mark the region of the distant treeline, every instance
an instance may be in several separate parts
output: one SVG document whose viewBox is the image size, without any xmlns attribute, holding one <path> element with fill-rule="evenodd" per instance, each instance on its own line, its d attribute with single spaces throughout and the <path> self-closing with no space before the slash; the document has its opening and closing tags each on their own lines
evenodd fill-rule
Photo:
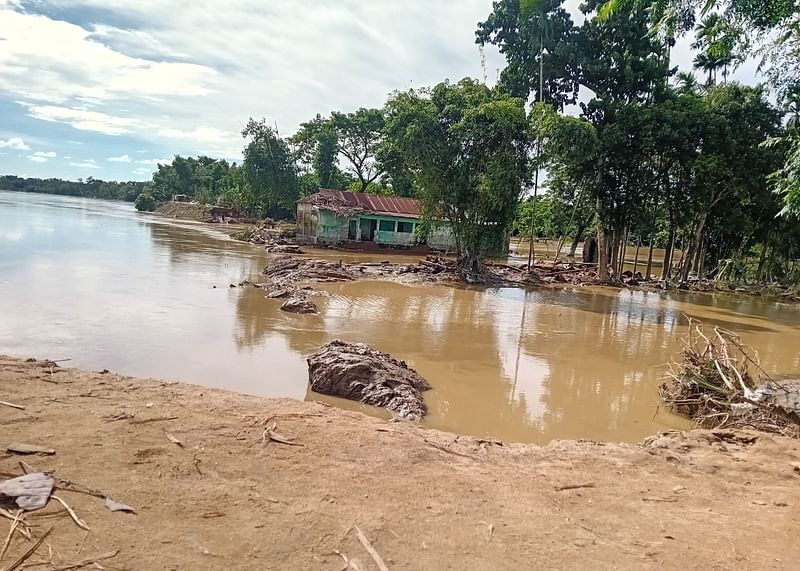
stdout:
<svg viewBox="0 0 800 571">
<path fill-rule="evenodd" d="M 12 175 L 0 176 L 0 190 L 40 193 L 92 198 L 119 200 L 134 202 L 138 196 L 152 186 L 152 182 L 148 181 L 144 182 L 134 181 L 125 182 L 105 181 L 89 177 L 84 180 L 71 181 L 54 178 L 47 179 L 31 178 L 25 178 Z"/>
</svg>

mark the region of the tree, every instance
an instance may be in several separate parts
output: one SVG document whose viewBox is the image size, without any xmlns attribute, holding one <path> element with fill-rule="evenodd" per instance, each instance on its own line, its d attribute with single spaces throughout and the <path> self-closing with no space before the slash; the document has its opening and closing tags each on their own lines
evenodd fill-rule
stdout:
<svg viewBox="0 0 800 571">
<path fill-rule="evenodd" d="M 299 183 L 294 158 L 287 143 L 278 136 L 277 132 L 268 125 L 264 119 L 257 121 L 251 118 L 241 133 L 247 142 L 244 151 L 243 167 L 245 179 L 249 188 L 249 193 L 243 198 L 244 206 L 249 212 L 264 215 L 270 211 L 281 210 L 285 213 L 293 210 L 294 204 L 299 197 Z"/>
<path fill-rule="evenodd" d="M 500 85 L 511 94 L 527 100 L 532 94 L 535 101 L 547 101 L 560 110 L 564 105 L 576 102 L 579 88 L 575 37 L 577 30 L 569 14 L 562 6 L 564 0 L 500 0 L 493 3 L 493 11 L 485 21 L 478 24 L 475 41 L 482 47 L 488 44 L 496 45 L 505 57 L 508 65 L 500 75 Z"/>
<path fill-rule="evenodd" d="M 358 179 L 360 183 L 360 192 L 365 192 L 369 185 L 377 180 L 383 172 L 380 164 L 376 159 L 376 152 L 383 138 L 383 130 L 385 122 L 383 111 L 379 109 L 361 108 L 352 113 L 332 112 L 330 123 L 338 138 L 340 154 L 345 157 L 349 164 L 349 169 Z"/>
<path fill-rule="evenodd" d="M 447 222 L 454 236 L 461 270 L 468 273 L 482 271 L 482 258 L 489 252 L 504 247 L 512 224 L 527 172 L 528 154 L 527 120 L 523 101 L 496 89 L 491 89 L 474 80 L 465 79 L 455 84 L 442 82 L 430 90 L 411 90 L 394 94 L 387 103 L 387 134 L 411 168 L 422 199 L 425 221 L 429 224 Z"/>
<path fill-rule="evenodd" d="M 137 211 L 151 212 L 155 210 L 156 202 L 152 195 L 146 192 L 139 195 L 135 200 L 134 205 Z"/>
</svg>

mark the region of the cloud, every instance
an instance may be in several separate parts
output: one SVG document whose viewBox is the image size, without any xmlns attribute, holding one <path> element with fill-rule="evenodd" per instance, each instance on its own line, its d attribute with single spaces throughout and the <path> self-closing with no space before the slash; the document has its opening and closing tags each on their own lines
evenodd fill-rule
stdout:
<svg viewBox="0 0 800 571">
<path fill-rule="evenodd" d="M 26 105 L 29 116 L 45 121 L 66 123 L 79 130 L 99 132 L 108 135 L 118 135 L 130 132 L 132 128 L 140 123 L 137 119 L 115 116 L 100 112 L 82 109 L 49 105 Z"/>
<path fill-rule="evenodd" d="M 155 166 L 159 164 L 171 164 L 174 159 L 157 159 L 148 159 L 136 160 L 135 163 L 140 164 L 154 165 Z"/>
<path fill-rule="evenodd" d="M 100 168 L 93 159 L 89 159 L 81 162 L 70 162 L 69 165 L 74 167 L 81 168 L 92 169 L 96 169 Z"/>
<path fill-rule="evenodd" d="M 152 174 L 153 170 L 148 168 L 142 167 L 141 167 L 134 169 L 132 172 L 135 174 Z"/>
<path fill-rule="evenodd" d="M 48 158 L 40 156 L 34 155 L 28 155 L 28 159 L 33 162 L 42 163 L 47 162 Z"/>
<path fill-rule="evenodd" d="M 0 148 L 9 148 L 17 150 L 22 150 L 26 151 L 31 149 L 22 139 L 17 137 L 13 137 L 5 140 L 0 139 Z"/>
<path fill-rule="evenodd" d="M 57 156 L 56 152 L 51 151 L 47 152 L 38 151 L 34 153 L 34 156 L 42 157 L 47 158 L 53 158 Z"/>
<path fill-rule="evenodd" d="M 128 154 L 124 154 L 120 156 L 114 156 L 110 157 L 109 156 L 107 160 L 110 162 L 129 163 L 131 162 L 131 159 Z"/>
</svg>

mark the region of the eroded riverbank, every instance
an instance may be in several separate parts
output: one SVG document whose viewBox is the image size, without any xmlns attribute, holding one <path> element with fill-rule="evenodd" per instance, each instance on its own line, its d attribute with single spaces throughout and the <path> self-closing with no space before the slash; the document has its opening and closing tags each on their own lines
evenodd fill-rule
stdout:
<svg viewBox="0 0 800 571">
<path fill-rule="evenodd" d="M 546 443 L 557 438 L 637 442 L 659 430 L 685 427 L 681 420 L 659 411 L 657 389 L 666 364 L 680 351 L 688 316 L 741 333 L 746 343 L 758 350 L 770 375 L 800 376 L 800 307 L 749 297 L 613 289 L 562 284 L 548 288 L 448 286 L 376 280 L 315 284 L 318 315 L 293 315 L 280 311 L 281 299 L 265 299 L 265 290 L 228 285 L 266 279 L 258 274 L 274 257 L 258 247 L 234 241 L 220 234 L 220 225 L 201 225 L 135 213 L 128 204 L 41 195 L 0 196 L 0 353 L 19 356 L 46 355 L 88 370 L 108 369 L 136 376 L 179 380 L 261 396 L 323 401 L 385 418 L 385 411 L 308 392 L 306 357 L 333 339 L 365 343 L 408 363 L 434 387 L 424 395 L 429 411 L 425 426 L 473 436 L 515 442 Z M 308 257 L 378 266 L 384 258 L 373 254 L 312 250 Z M 414 265 L 420 257 L 392 256 L 392 263 Z"/>
<path fill-rule="evenodd" d="M 56 455 L 23 458 L 28 463 L 132 505 L 139 515 L 111 513 L 97 497 L 65 491 L 57 491 L 91 530 L 80 530 L 57 502 L 25 517 L 36 537 L 53 526 L 47 545 L 29 563 L 50 560 L 61 566 L 117 551 L 103 566 L 109 569 L 343 569 L 343 555 L 363 570 L 378 569 L 352 529 L 356 525 L 391 569 L 511 569 L 538 568 L 703 569 L 718 568 L 791 569 L 800 556 L 798 509 L 800 505 L 798 441 L 760 434 L 695 432 L 651 438 L 642 445 L 561 441 L 545 446 L 505 444 L 425 429 L 409 423 L 394 423 L 313 403 L 252 397 L 202 387 L 89 372 L 0 357 L 0 399 L 26 407 L 22 410 L 0 406 L 4 439 L 53 447 Z M 298 446 L 262 441 L 265 428 L 275 422 L 280 433 L 294 438 Z M 3 476 L 19 474 L 18 456 L 0 457 Z M 10 562 L 32 544 L 16 535 L 6 560 Z"/>
</svg>

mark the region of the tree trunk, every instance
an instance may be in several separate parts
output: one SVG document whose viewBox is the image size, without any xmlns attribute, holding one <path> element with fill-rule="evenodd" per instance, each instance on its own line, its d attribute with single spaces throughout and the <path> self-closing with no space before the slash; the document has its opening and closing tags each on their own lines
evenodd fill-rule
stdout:
<svg viewBox="0 0 800 571">
<path fill-rule="evenodd" d="M 627 245 L 629 237 L 629 233 L 630 229 L 626 226 L 623 236 L 622 242 L 620 247 L 620 251 L 618 273 L 620 277 L 624 270 L 625 259 L 627 250 Z"/>
<path fill-rule="evenodd" d="M 636 246 L 634 261 L 632 274 L 635 276 L 637 272 L 638 266 L 639 257 L 639 253 L 641 245 L 641 240 L 639 237 L 637 240 L 637 248 Z"/>
<path fill-rule="evenodd" d="M 597 212 L 597 243 L 598 265 L 598 280 L 604 282 L 608 282 L 608 261 L 607 238 L 606 231 L 603 226 L 601 212 L 601 206 L 600 199 L 597 198 L 596 206 Z"/>
<path fill-rule="evenodd" d="M 665 281 L 669 279 L 675 240 L 675 231 L 672 222 L 670 221 L 669 233 L 664 256 L 662 271 L 661 280 Z"/>
<path fill-rule="evenodd" d="M 686 263 L 682 266 L 681 273 L 681 281 L 684 282 L 688 281 L 688 277 L 691 269 L 696 249 L 699 249 L 703 239 L 703 234 L 704 228 L 707 218 L 707 214 L 703 214 L 698 220 L 696 224 L 695 230 L 689 251 L 686 256 Z"/>
<path fill-rule="evenodd" d="M 756 273 L 756 281 L 761 282 L 762 280 L 763 272 L 766 260 L 766 256 L 770 237 L 771 233 L 771 228 L 768 232 L 767 236 L 762 245 L 762 250 L 760 256 L 759 262 Z"/>
<path fill-rule="evenodd" d="M 621 240 L 621 230 L 615 227 L 611 233 L 611 242 L 610 247 L 611 251 L 610 260 L 610 265 L 614 276 L 618 276 L 619 250 L 619 244 Z"/>
<path fill-rule="evenodd" d="M 588 220 L 579 225 L 569 250 L 568 257 L 574 258 L 577 247 L 582 239 L 585 231 L 588 225 Z"/>
<path fill-rule="evenodd" d="M 649 252 L 648 256 L 647 269 L 645 278 L 648 280 L 651 280 L 653 259 L 654 241 L 652 233 L 649 240 Z"/>
</svg>

